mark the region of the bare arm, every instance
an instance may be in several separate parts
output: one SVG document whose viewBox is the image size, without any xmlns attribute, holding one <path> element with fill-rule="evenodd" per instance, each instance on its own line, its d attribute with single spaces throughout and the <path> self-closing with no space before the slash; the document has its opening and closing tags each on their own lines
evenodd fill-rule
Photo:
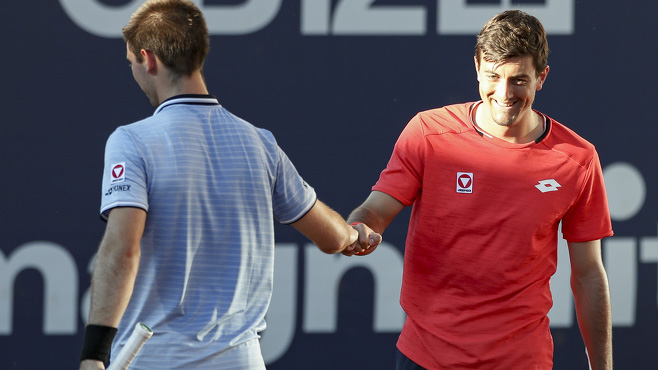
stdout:
<svg viewBox="0 0 658 370">
<path fill-rule="evenodd" d="M 357 239 L 358 233 L 349 225 L 345 221 L 339 214 L 320 201 L 318 200 L 308 213 L 291 225 L 296 229 L 303 234 L 317 245 L 319 249 L 325 253 L 332 254 L 339 253 L 354 243 Z"/>
<path fill-rule="evenodd" d="M 359 233 L 359 243 L 362 249 L 359 255 L 366 255 L 372 253 L 376 247 L 381 241 L 381 235 L 395 217 L 405 206 L 395 198 L 385 193 L 377 191 L 373 191 L 364 202 L 352 212 L 348 218 L 348 223 L 359 222 L 364 224 L 355 226 Z M 342 253 L 349 256 L 359 253 L 358 247 L 353 250 L 347 250 Z M 373 239 L 379 236 L 379 240 Z"/>
<path fill-rule="evenodd" d="M 91 304 L 89 318 L 89 324 L 117 327 L 131 297 L 140 259 L 140 242 L 143 232 L 147 213 L 143 209 L 125 207 L 111 210 L 106 228 L 105 234 L 101 242 L 94 264 L 91 287 Z M 81 369 L 103 369 L 101 362 L 93 360 L 86 360 L 81 362 Z"/>
<path fill-rule="evenodd" d="M 577 243 L 568 242 L 571 262 L 571 284 L 574 296 L 579 326 L 588 352 L 591 366 L 593 370 L 612 370 L 612 325 L 609 289 L 607 277 L 602 261 L 600 240 Z"/>
</svg>

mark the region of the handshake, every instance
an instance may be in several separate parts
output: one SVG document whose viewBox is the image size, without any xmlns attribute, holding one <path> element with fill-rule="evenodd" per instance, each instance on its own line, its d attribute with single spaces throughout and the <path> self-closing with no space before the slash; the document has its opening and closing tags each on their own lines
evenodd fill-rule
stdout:
<svg viewBox="0 0 658 370">
<path fill-rule="evenodd" d="M 351 225 L 356 232 L 356 236 L 352 244 L 346 247 L 341 253 L 347 256 L 354 256 L 352 255 L 363 256 L 372 253 L 381 242 L 382 238 L 381 234 L 375 232 L 365 224 L 360 222 L 353 222 Z"/>
</svg>

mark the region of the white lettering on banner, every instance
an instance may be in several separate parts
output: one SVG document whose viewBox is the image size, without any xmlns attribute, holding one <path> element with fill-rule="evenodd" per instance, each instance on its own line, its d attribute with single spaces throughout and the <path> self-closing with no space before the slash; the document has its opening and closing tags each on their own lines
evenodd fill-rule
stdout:
<svg viewBox="0 0 658 370">
<path fill-rule="evenodd" d="M 634 217 L 640 210 L 644 204 L 646 199 L 646 187 L 644 179 L 640 171 L 631 164 L 623 162 L 616 162 L 605 167 L 604 175 L 606 182 L 606 189 L 609 194 L 613 194 L 616 196 L 609 196 L 608 201 L 612 219 L 618 221 L 626 221 Z"/>
<path fill-rule="evenodd" d="M 271 23 L 278 13 L 281 6 L 282 0 L 270 0 L 266 1 L 258 0 L 250 0 L 245 3 L 238 5 L 227 5 L 221 6 L 217 5 L 211 6 L 207 4 L 203 10 L 207 22 L 207 26 L 210 34 L 239 35 L 252 33 L 261 30 Z M 196 0 L 197 5 L 202 8 L 202 0 Z"/>
<path fill-rule="evenodd" d="M 644 237 L 640 238 L 630 237 L 614 236 L 603 241 L 604 249 L 604 261 L 609 279 L 613 321 L 613 325 L 631 327 L 635 325 L 636 321 L 637 288 L 638 282 L 637 269 L 638 265 L 637 252 L 638 244 L 640 248 L 640 263 L 658 263 L 658 254 L 658 237 Z M 646 183 L 641 173 L 634 165 L 624 162 L 616 162 L 605 167 L 603 171 L 612 221 L 627 221 L 636 216 L 646 202 Z"/>
<path fill-rule="evenodd" d="M 615 237 L 602 241 L 605 246 L 603 250 L 603 256 L 608 276 L 613 319 L 616 326 L 621 327 L 631 327 L 635 324 L 636 316 L 637 288 L 637 279 L 629 279 L 628 276 L 637 276 L 637 242 L 635 238 L 629 237 Z"/>
<path fill-rule="evenodd" d="M 78 299 L 78 274 L 75 260 L 67 250 L 61 246 L 52 242 L 40 241 L 34 241 L 18 247 L 7 259 L 0 250 L 0 335 L 11 335 L 13 327 L 13 302 L 14 294 L 13 289 L 16 276 L 22 271 L 28 269 L 35 269 L 42 275 L 44 288 L 43 319 L 43 333 L 47 335 L 61 335 L 77 333 L 77 318 L 75 306 Z"/>
<path fill-rule="evenodd" d="M 603 257 L 609 282 L 613 320 L 613 325 L 617 327 L 633 327 L 636 322 L 637 291 L 638 279 L 637 273 L 638 265 L 637 249 L 640 248 L 639 263 L 658 263 L 658 237 L 644 237 L 640 238 L 619 236 L 614 236 L 603 240 Z M 606 186 L 611 217 L 613 221 L 626 221 L 635 217 L 645 203 L 646 199 L 646 185 L 640 171 L 629 163 L 617 162 L 606 166 L 603 172 Z M 570 268 L 567 243 L 561 239 L 558 245 L 558 270 L 551 280 L 554 303 L 554 307 L 549 313 L 552 328 L 571 327 L 574 323 L 573 302 L 569 288 Z"/>
<path fill-rule="evenodd" d="M 422 35 L 426 33 L 427 10 L 421 6 L 374 6 L 375 0 L 359 0 L 339 1 L 335 8 L 335 15 L 331 16 L 332 0 L 302 0 L 302 7 L 301 31 L 303 35 Z"/>
<path fill-rule="evenodd" d="M 452 35 L 477 34 L 485 23 L 494 15 L 508 9 L 520 9 L 539 18 L 548 34 L 561 34 L 566 35 L 574 33 L 575 23 L 575 0 L 547 0 L 542 4 L 525 4 L 521 1 L 501 0 L 499 5 L 493 4 L 468 4 L 467 0 L 447 0 L 438 2 L 438 13 L 437 30 L 439 34 Z"/>
<path fill-rule="evenodd" d="M 281 6 L 282 0 L 270 0 L 266 1 L 250 0 L 238 5 L 204 5 L 202 0 L 192 0 L 203 12 L 205 16 L 209 33 L 214 34 L 235 35 L 252 33 L 260 30 L 267 26 L 277 15 Z M 122 38 L 122 29 L 127 23 L 133 13 L 145 0 L 134 0 L 122 6 L 110 6 L 102 3 L 97 0 L 59 0 L 62 7 L 71 20 L 88 33 L 98 36 L 112 38 Z"/>
<path fill-rule="evenodd" d="M 369 258 L 346 258 L 340 255 L 328 256 L 322 253 L 312 244 L 307 244 L 304 250 L 305 265 L 303 331 L 307 333 L 331 333 L 336 331 L 338 314 L 337 310 L 340 281 L 349 270 L 356 267 L 363 267 L 372 272 L 376 287 L 373 318 L 373 332 L 400 332 L 404 321 L 404 313 L 398 304 L 401 285 L 402 267 L 402 256 L 398 249 L 388 243 L 382 243 Z M 261 346 L 264 359 L 267 364 L 273 363 L 287 352 L 294 336 L 297 311 L 298 247 L 294 244 L 281 244 L 276 245 L 274 285 L 272 300 L 266 317 L 267 329 L 262 333 Z"/>
<path fill-rule="evenodd" d="M 63 9 L 72 21 L 85 31 L 91 34 L 98 36 L 112 38 L 118 38 L 122 37 L 122 29 L 127 23 L 130 17 L 143 1 L 135 0 L 121 6 L 112 6 L 106 5 L 96 0 L 59 0 Z"/>
<path fill-rule="evenodd" d="M 658 237 L 642 237 L 640 244 L 641 249 L 640 256 L 640 261 L 643 263 L 653 263 L 658 264 Z M 658 298 L 657 300 L 657 307 L 658 305 Z"/>
<path fill-rule="evenodd" d="M 395 332 L 401 330 L 405 318 L 404 313 L 399 304 L 399 296 L 401 285 L 403 258 L 399 250 L 392 245 L 382 242 L 373 253 L 366 258 L 345 258 L 341 255 L 331 256 L 326 256 L 311 244 L 307 245 L 305 251 L 305 263 L 306 269 L 304 289 L 304 304 L 303 327 L 305 332 L 312 333 L 331 333 L 336 331 L 338 312 L 338 291 L 340 280 L 349 269 L 356 267 L 364 267 L 372 273 L 375 283 L 373 332 Z"/>
<path fill-rule="evenodd" d="M 428 8 L 422 5 L 409 5 L 400 0 L 400 5 L 375 5 L 377 0 L 301 0 L 300 23 L 300 34 L 305 35 L 338 35 L 345 36 L 368 35 L 376 36 L 391 35 L 424 35 L 428 33 Z M 490 17 L 503 10 L 513 8 L 520 8 L 538 17 L 549 34 L 573 34 L 575 27 L 575 0 L 547 0 L 542 4 L 530 3 L 526 4 L 522 1 L 500 0 L 500 4 L 469 4 L 467 0 L 437 0 L 437 33 L 444 35 L 475 35 Z M 268 26 L 280 12 L 283 0 L 249 0 L 237 5 L 205 5 L 203 0 L 193 0 L 205 14 L 210 35 L 242 35 L 257 32 Z M 139 7 L 144 0 L 133 0 L 121 6 L 109 6 L 97 0 L 59 0 L 62 7 L 71 20 L 86 32 L 103 37 L 118 38 L 122 36 L 121 31 L 134 11 Z"/>
<path fill-rule="evenodd" d="M 88 319 L 90 310 L 91 296 L 91 287 L 89 287 L 82 296 L 80 308 L 80 315 L 82 320 L 86 326 Z M 94 255 L 90 260 L 87 267 L 87 273 L 91 276 L 93 271 L 93 267 L 96 255 Z"/>
<path fill-rule="evenodd" d="M 267 363 L 273 363 L 287 352 L 294 339 L 297 317 L 302 317 L 302 333 L 332 333 L 337 331 L 339 286 L 341 280 L 350 269 L 361 266 L 371 272 L 374 280 L 373 331 L 377 333 L 399 332 L 403 325 L 404 315 L 398 303 L 403 262 L 399 248 L 384 242 L 375 253 L 363 258 L 345 258 L 341 256 L 328 256 L 318 251 L 315 246 L 307 243 L 302 250 L 304 271 L 300 272 L 300 246 L 290 243 L 278 243 L 276 248 L 274 290 L 271 305 L 267 315 L 268 329 L 263 333 L 262 342 L 263 355 Z M 78 292 L 78 272 L 75 261 L 66 248 L 52 242 L 34 241 L 20 246 L 7 257 L 0 251 L 0 336 L 13 334 L 13 319 L 14 283 L 18 274 L 25 269 L 34 269 L 42 275 L 44 283 L 44 318 L 43 335 L 78 335 L 78 312 L 85 322 L 89 309 L 89 290 L 85 291 L 80 299 Z M 658 236 L 621 236 L 617 235 L 603 240 L 603 256 L 610 283 L 614 327 L 633 327 L 636 323 L 636 310 L 638 295 L 638 267 L 641 263 L 658 264 Z M 614 221 L 628 220 L 634 218 L 646 202 L 645 181 L 639 171 L 632 164 L 619 162 L 606 166 L 603 171 L 608 194 L 611 215 Z M 549 314 L 552 328 L 571 328 L 576 323 L 570 286 L 570 268 L 567 243 L 561 238 L 558 244 L 558 269 L 551 282 L 554 305 Z M 302 312 L 297 312 L 299 280 L 304 288 Z M 94 259 L 87 265 L 90 273 Z"/>
<path fill-rule="evenodd" d="M 602 244 L 603 258 L 609 282 L 613 320 L 613 326 L 618 327 L 633 327 L 636 321 L 637 287 L 637 268 L 638 268 L 636 247 L 637 243 L 635 238 L 614 236 L 603 240 Z M 551 328 L 570 328 L 575 324 L 573 297 L 570 287 L 570 266 L 568 246 L 566 241 L 560 237 L 558 244 L 558 269 L 551 279 L 551 290 L 553 298 L 553 306 L 548 314 Z M 658 259 L 654 261 L 640 261 L 646 263 L 650 262 L 657 263 Z"/>
</svg>

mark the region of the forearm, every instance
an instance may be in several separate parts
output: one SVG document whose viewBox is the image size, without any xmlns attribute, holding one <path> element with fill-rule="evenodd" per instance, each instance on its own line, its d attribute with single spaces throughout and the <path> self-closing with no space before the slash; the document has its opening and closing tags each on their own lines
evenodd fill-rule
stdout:
<svg viewBox="0 0 658 370">
<path fill-rule="evenodd" d="M 578 322 L 588 353 L 592 370 L 612 370 L 612 325 L 609 289 L 605 271 L 601 265 L 601 268 L 590 271 L 587 275 L 579 277 L 572 277 L 572 288 L 574 293 Z"/>
<path fill-rule="evenodd" d="M 113 209 L 110 213 L 107 226 L 97 254 L 92 275 L 91 300 L 89 323 L 107 326 L 117 327 L 123 313 L 131 297 L 141 255 L 141 248 L 140 244 L 146 220 L 146 212 L 141 209 L 125 207 Z"/>
<path fill-rule="evenodd" d="M 376 233 L 383 234 L 384 231 L 388 226 L 392 220 L 392 218 L 388 219 L 381 217 L 379 213 L 370 207 L 366 204 L 363 204 L 352 211 L 347 220 L 348 223 L 352 223 L 359 222 L 365 224 Z"/>
<path fill-rule="evenodd" d="M 80 369 L 104 369 L 103 362 L 107 361 L 114 335 L 121 319 L 130 299 L 138 269 L 141 255 L 141 247 L 140 243 L 146 222 L 146 210 L 128 207 L 119 207 L 111 210 L 109 216 L 106 230 L 95 259 L 91 287 L 91 304 L 88 324 L 85 330 L 85 337 L 81 354 L 81 360 Z"/>
<path fill-rule="evenodd" d="M 95 262 L 92 276 L 91 293 L 91 304 L 89 318 L 89 324 L 117 327 L 131 297 L 138 269 L 140 256 L 139 252 L 126 253 L 102 244 Z"/>
<path fill-rule="evenodd" d="M 365 224 L 376 233 L 382 234 L 398 213 L 404 208 L 403 204 L 391 196 L 382 192 L 377 191 L 373 191 L 362 205 L 356 208 L 348 217 L 347 223 L 360 222 Z"/>
<path fill-rule="evenodd" d="M 318 225 L 318 229 L 313 239 L 314 243 L 325 253 L 338 253 L 350 245 L 356 240 L 357 234 L 353 228 L 347 224 L 344 218 L 334 211 L 325 205 L 321 204 L 324 209 L 325 217 L 326 222 Z"/>
<path fill-rule="evenodd" d="M 365 224 L 369 226 L 372 230 L 378 233 L 382 233 L 385 229 L 387 225 L 383 225 L 376 213 L 367 207 L 363 205 L 352 211 L 347 220 L 348 223 L 360 222 Z"/>
<path fill-rule="evenodd" d="M 85 344 L 82 351 L 84 360 L 80 362 L 80 370 L 105 369 L 103 362 L 107 360 L 107 355 L 114 336 L 111 332 L 112 328 L 118 327 L 119 323 L 131 297 L 140 257 L 139 248 L 129 249 L 128 253 L 113 250 L 104 238 L 95 260 L 91 288 L 91 304 L 88 323 L 85 334 Z"/>
<path fill-rule="evenodd" d="M 316 244 L 321 251 L 331 254 L 340 252 L 356 241 L 357 233 L 352 227 L 347 224 L 343 217 L 323 203 L 319 199 L 309 212 L 300 220 L 291 225 Z"/>
</svg>

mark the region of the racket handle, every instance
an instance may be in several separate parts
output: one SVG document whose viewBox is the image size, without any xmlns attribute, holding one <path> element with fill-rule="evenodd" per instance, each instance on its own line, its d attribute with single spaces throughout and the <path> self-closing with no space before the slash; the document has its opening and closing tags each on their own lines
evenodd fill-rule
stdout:
<svg viewBox="0 0 658 370">
<path fill-rule="evenodd" d="M 152 330 L 149 327 L 142 323 L 137 323 L 132 333 L 127 342 L 119 353 L 111 363 L 107 370 L 126 370 L 130 365 L 144 344 L 153 334 Z"/>
</svg>

